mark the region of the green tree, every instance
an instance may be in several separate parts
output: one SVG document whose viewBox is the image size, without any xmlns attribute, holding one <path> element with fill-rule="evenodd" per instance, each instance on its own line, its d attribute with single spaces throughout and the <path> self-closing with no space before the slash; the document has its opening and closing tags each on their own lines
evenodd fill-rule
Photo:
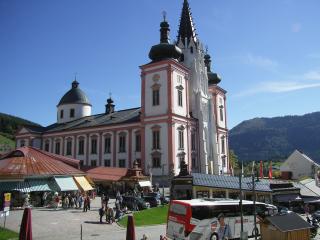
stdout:
<svg viewBox="0 0 320 240">
<path fill-rule="evenodd" d="M 231 148 L 229 151 L 229 158 L 230 164 L 234 171 L 237 170 L 239 170 L 240 169 L 238 157 L 237 156 Z"/>
</svg>

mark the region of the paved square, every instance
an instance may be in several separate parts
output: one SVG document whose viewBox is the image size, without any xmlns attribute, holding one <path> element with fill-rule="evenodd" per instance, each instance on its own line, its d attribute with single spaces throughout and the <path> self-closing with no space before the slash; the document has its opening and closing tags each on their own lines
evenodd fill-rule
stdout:
<svg viewBox="0 0 320 240">
<path fill-rule="evenodd" d="M 99 222 L 99 216 L 98 211 L 100 203 L 100 198 L 97 198 L 92 201 L 92 206 L 91 211 L 85 212 L 75 209 L 67 209 L 69 210 L 60 209 L 56 210 L 43 208 L 32 209 L 32 216 L 33 236 L 35 240 L 45 239 L 48 240 L 55 240 L 66 239 L 71 240 L 80 239 L 81 223 L 83 228 L 83 240 L 98 240 L 102 239 L 113 240 L 121 240 L 125 239 L 126 233 L 126 229 L 119 226 L 115 223 L 111 225 L 105 223 L 101 224 Z M 160 235 L 165 233 L 165 225 L 155 225 L 157 226 L 141 227 L 136 227 L 136 237 L 140 240 L 145 233 L 150 239 L 159 239 Z M 23 212 L 22 210 L 10 211 L 10 215 L 7 219 L 6 227 L 10 229 L 18 232 L 19 230 Z M 2 227 L 4 219 L 0 218 L 0 223 Z M 111 200 L 111 204 L 114 204 L 114 200 Z"/>
</svg>

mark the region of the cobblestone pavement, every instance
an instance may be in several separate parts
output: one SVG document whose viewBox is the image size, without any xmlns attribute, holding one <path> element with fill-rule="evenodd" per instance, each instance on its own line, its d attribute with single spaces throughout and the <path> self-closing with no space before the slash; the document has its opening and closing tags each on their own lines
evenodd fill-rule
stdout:
<svg viewBox="0 0 320 240">
<path fill-rule="evenodd" d="M 101 224 L 99 222 L 99 217 L 98 210 L 101 202 L 99 197 L 91 202 L 91 210 L 87 212 L 83 212 L 82 210 L 72 209 L 65 210 L 61 209 L 56 210 L 43 208 L 32 209 L 32 218 L 33 234 L 34 240 L 61 240 L 66 239 L 71 240 L 80 239 L 81 224 L 82 226 L 83 240 L 98 240 L 102 239 L 107 240 L 121 240 L 125 239 L 126 233 L 126 229 L 119 226 L 115 223 L 111 225 L 105 223 Z M 158 240 L 160 235 L 165 233 L 165 225 L 155 225 L 157 226 L 140 227 L 136 227 L 136 236 L 138 240 L 142 239 L 142 234 L 146 234 L 150 239 Z M 17 210 L 13 211 L 10 211 L 10 216 L 7 217 L 6 227 L 10 229 L 18 232 L 19 230 L 23 212 L 22 210 Z M 4 219 L 0 218 L 0 226 L 3 226 Z M 111 204 L 114 204 L 114 200 L 110 200 Z"/>
</svg>

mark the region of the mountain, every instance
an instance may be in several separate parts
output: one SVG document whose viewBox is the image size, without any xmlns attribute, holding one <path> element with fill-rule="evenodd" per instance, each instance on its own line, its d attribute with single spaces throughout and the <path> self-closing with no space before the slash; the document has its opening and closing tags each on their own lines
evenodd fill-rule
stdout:
<svg viewBox="0 0 320 240">
<path fill-rule="evenodd" d="M 27 120 L 25 119 L 10 115 L 4 113 L 0 113 L 0 135 L 10 139 L 14 139 L 14 135 L 17 130 L 20 126 L 26 125 L 33 126 L 42 126 L 38 124 Z"/>
<path fill-rule="evenodd" d="M 320 162 L 320 111 L 300 116 L 289 116 L 269 118 L 255 118 L 250 120 L 244 121 L 230 130 L 229 135 L 229 143 L 230 149 L 233 149 L 238 158 L 243 161 L 262 160 L 280 160 L 285 159 L 296 149 L 300 150 L 317 162 Z"/>
</svg>

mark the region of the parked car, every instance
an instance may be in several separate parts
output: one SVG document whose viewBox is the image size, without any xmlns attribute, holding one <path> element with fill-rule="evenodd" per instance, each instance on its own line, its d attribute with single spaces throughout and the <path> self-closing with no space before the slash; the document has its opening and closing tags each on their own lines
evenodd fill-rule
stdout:
<svg viewBox="0 0 320 240">
<path fill-rule="evenodd" d="M 319 222 L 320 218 L 320 210 L 315 211 L 312 215 L 312 218 L 314 218 L 318 220 Z"/>
<path fill-rule="evenodd" d="M 157 198 L 153 196 L 144 196 L 143 199 L 150 204 L 150 207 L 156 207 L 161 204 L 161 203 L 160 199 Z"/>
<path fill-rule="evenodd" d="M 125 204 L 129 210 L 141 210 L 145 209 L 150 208 L 150 203 L 147 202 L 143 199 L 138 197 L 130 196 L 123 196 L 123 204 Z"/>
<path fill-rule="evenodd" d="M 160 198 L 161 204 L 164 204 L 162 205 L 167 204 L 170 202 L 170 197 L 168 196 L 161 196 Z"/>
</svg>

